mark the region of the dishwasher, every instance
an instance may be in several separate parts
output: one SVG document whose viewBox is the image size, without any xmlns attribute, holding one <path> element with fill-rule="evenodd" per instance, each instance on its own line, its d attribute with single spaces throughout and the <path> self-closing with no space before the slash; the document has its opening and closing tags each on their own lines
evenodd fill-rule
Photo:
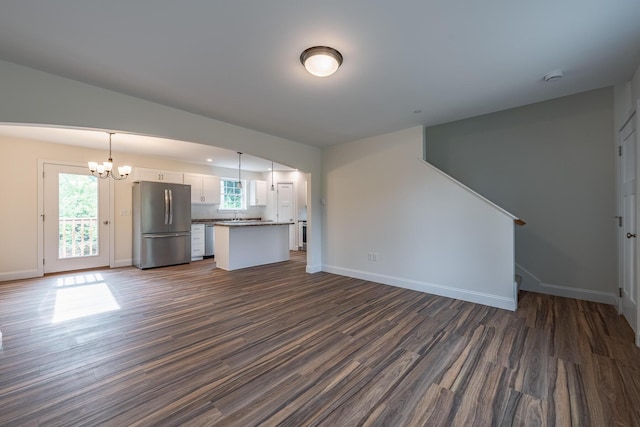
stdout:
<svg viewBox="0 0 640 427">
<path fill-rule="evenodd" d="M 204 257 L 214 257 L 214 243 L 215 239 L 214 234 L 214 226 L 212 223 L 211 225 L 207 224 L 205 227 L 205 250 Z"/>
</svg>

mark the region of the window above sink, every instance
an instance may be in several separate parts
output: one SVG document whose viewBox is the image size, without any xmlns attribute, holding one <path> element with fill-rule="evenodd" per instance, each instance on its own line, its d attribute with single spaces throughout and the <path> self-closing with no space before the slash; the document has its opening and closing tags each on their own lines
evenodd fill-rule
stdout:
<svg viewBox="0 0 640 427">
<path fill-rule="evenodd" d="M 239 182 L 243 183 L 240 187 L 238 179 L 228 178 L 224 178 L 220 177 L 220 201 L 219 210 L 221 211 L 225 210 L 236 211 L 246 210 L 247 203 L 246 202 L 246 195 L 247 183 L 244 179 Z"/>
</svg>

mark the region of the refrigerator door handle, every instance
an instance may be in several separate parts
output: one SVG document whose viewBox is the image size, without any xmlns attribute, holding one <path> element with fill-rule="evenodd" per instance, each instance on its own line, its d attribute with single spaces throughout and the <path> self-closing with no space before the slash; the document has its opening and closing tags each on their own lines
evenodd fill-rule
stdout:
<svg viewBox="0 0 640 427">
<path fill-rule="evenodd" d="M 169 200 L 168 189 L 164 189 L 164 223 L 168 225 L 169 215 Z"/>
<path fill-rule="evenodd" d="M 169 194 L 169 224 L 172 224 L 173 222 L 173 207 L 172 194 L 172 190 L 170 189 L 168 190 Z"/>
<path fill-rule="evenodd" d="M 142 236 L 146 239 L 166 238 L 171 238 L 185 236 L 190 236 L 190 232 L 186 232 L 184 233 L 162 234 L 160 235 L 148 235 Z"/>
</svg>

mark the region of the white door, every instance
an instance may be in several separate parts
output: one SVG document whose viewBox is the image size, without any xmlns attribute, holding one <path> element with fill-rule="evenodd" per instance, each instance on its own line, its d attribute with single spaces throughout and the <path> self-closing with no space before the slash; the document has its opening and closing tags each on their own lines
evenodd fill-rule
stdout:
<svg viewBox="0 0 640 427">
<path fill-rule="evenodd" d="M 293 183 L 277 183 L 277 220 L 280 222 L 294 222 L 294 198 Z M 295 225 L 289 225 L 289 250 L 295 250 L 296 248 Z"/>
<path fill-rule="evenodd" d="M 109 195 L 109 181 L 91 176 L 87 168 L 83 167 L 44 163 L 44 273 L 48 273 L 98 267 L 109 265 L 109 215 L 108 211 Z"/>
<path fill-rule="evenodd" d="M 622 224 L 621 232 L 622 250 L 622 292 L 620 304 L 620 310 L 635 332 L 637 332 L 637 298 L 638 294 L 637 273 L 637 217 L 636 206 L 637 184 L 637 144 L 634 117 L 620 131 L 620 143 L 621 151 L 620 166 L 621 202 Z"/>
</svg>

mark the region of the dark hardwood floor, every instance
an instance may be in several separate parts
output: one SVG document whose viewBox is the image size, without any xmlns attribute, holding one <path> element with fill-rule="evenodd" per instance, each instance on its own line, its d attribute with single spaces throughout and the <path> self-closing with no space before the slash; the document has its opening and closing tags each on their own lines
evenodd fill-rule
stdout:
<svg viewBox="0 0 640 427">
<path fill-rule="evenodd" d="M 323 273 L 306 275 L 302 255 L 293 253 L 293 261 L 232 272 L 213 269 L 212 261 L 143 271 L 127 268 L 49 276 L 39 279 L 0 283 L 0 330 L 5 334 L 0 355 L 0 425 L 55 426 L 107 425 L 220 426 L 282 425 L 287 426 L 496 426 L 500 425 L 566 426 L 640 426 L 640 350 L 634 346 L 632 330 L 611 306 L 523 292 L 517 313 Z M 78 293 L 81 303 L 71 314 L 79 315 L 104 303 L 118 303 L 119 309 L 64 321 L 60 304 L 73 303 L 74 293 Z M 91 292 L 102 292 L 93 302 Z"/>
</svg>

